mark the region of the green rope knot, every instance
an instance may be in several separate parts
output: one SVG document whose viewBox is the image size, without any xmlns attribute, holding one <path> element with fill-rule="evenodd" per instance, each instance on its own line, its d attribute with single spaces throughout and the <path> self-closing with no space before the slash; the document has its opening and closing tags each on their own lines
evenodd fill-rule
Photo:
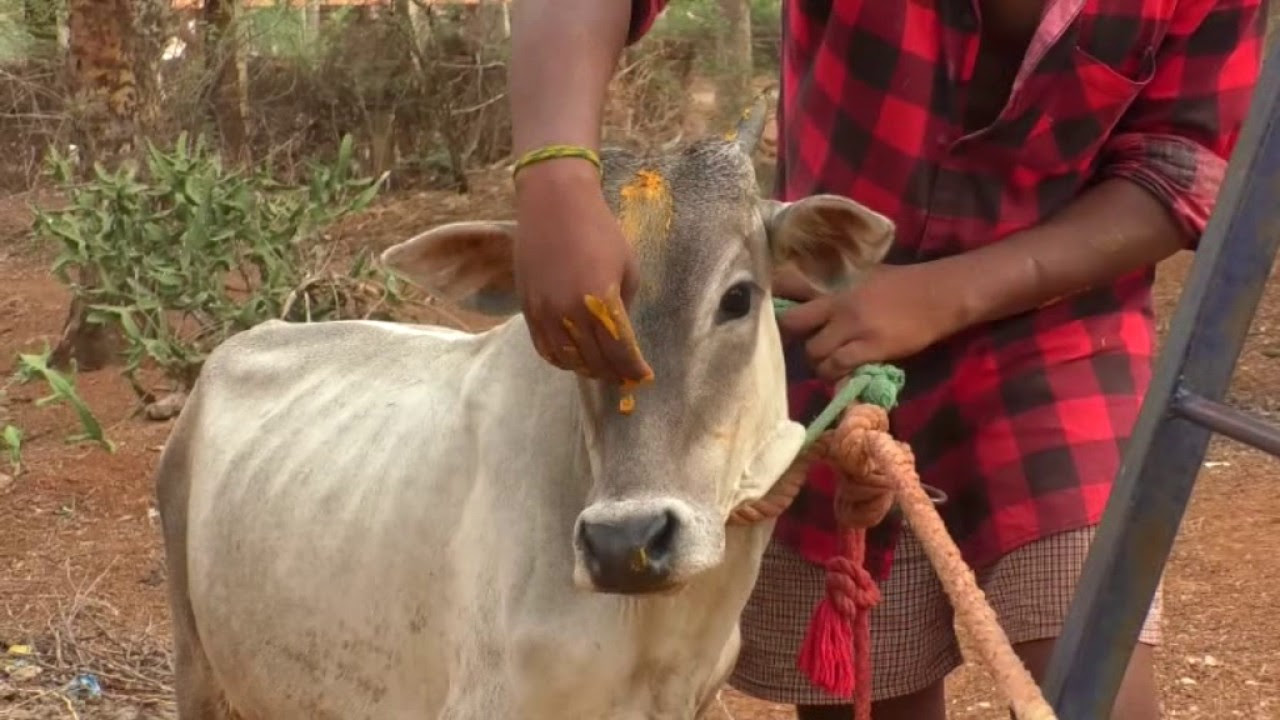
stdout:
<svg viewBox="0 0 1280 720">
<path fill-rule="evenodd" d="M 856 369 L 844 385 L 807 429 L 803 447 L 807 448 L 838 419 L 847 408 L 858 402 L 870 403 L 889 410 L 897 406 L 898 396 L 905 384 L 905 374 L 903 370 L 893 365 L 881 363 L 869 363 Z M 775 313 L 780 314 L 798 304 L 794 301 L 774 297 L 773 306 Z"/>
<path fill-rule="evenodd" d="M 850 383 L 866 381 L 858 396 L 861 401 L 874 404 L 887 410 L 896 407 L 899 394 L 905 384 L 905 373 L 901 368 L 888 364 L 866 364 L 857 369 Z"/>
</svg>

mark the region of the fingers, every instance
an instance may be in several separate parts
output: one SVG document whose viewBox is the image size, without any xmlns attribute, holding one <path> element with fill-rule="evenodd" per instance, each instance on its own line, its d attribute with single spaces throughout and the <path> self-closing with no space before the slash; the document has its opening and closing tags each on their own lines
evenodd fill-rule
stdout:
<svg viewBox="0 0 1280 720">
<path fill-rule="evenodd" d="M 602 298 L 590 295 L 584 298 L 585 307 L 595 321 L 591 324 L 594 338 L 604 358 L 604 366 L 609 378 L 618 381 L 644 382 L 652 378 L 652 372 L 643 358 L 619 289 L 613 286 Z"/>
<path fill-rule="evenodd" d="M 562 369 L 580 373 L 590 370 L 581 350 L 573 340 L 568 328 L 553 317 L 549 318 L 544 315 L 529 320 L 530 328 L 534 338 L 535 347 L 540 355 L 553 365 Z"/>
<path fill-rule="evenodd" d="M 794 306 L 782 313 L 779 319 L 779 327 L 784 334 L 793 337 L 808 335 L 828 323 L 833 307 L 833 296 L 823 295 L 813 300 Z"/>
<path fill-rule="evenodd" d="M 619 331 L 618 341 L 605 344 L 607 360 L 623 380 L 641 384 L 652 379 L 653 374 L 640 349 L 627 309 L 638 288 L 639 269 L 633 255 L 629 255 L 622 280 L 622 286 L 620 296 L 616 298 L 611 310 Z"/>
<path fill-rule="evenodd" d="M 822 326 L 820 330 L 813 334 L 806 343 L 806 351 L 814 363 L 821 362 L 855 339 L 856 334 L 850 323 L 844 322 L 842 318 L 836 318 Z"/>
<path fill-rule="evenodd" d="M 813 359 L 815 372 L 820 378 L 829 382 L 837 381 L 848 377 L 861 366 L 874 360 L 869 356 L 867 344 L 853 340 L 843 345 L 827 356 Z"/>
<path fill-rule="evenodd" d="M 561 318 L 561 324 L 566 333 L 566 353 L 575 355 L 578 364 L 570 369 L 583 376 L 593 378 L 607 378 L 607 367 L 592 334 L 590 327 L 591 319 L 580 314 L 578 316 Z"/>
<path fill-rule="evenodd" d="M 859 331 L 861 325 L 857 316 L 847 311 L 837 312 L 840 297 L 835 295 L 821 295 L 813 300 L 791 308 L 782 315 L 779 322 L 783 333 L 795 337 L 808 336 L 805 347 L 808 358 L 818 376 L 827 381 L 836 381 L 846 377 L 863 364 L 873 360 L 870 356 L 871 346 Z"/>
<path fill-rule="evenodd" d="M 604 353 L 606 365 L 616 377 L 618 382 L 628 382 L 634 384 L 643 384 L 653 378 L 653 372 L 643 357 L 629 322 L 624 317 L 626 333 L 616 340 L 608 336 L 602 327 L 597 326 L 596 334 Z"/>
<path fill-rule="evenodd" d="M 618 383 L 642 384 L 653 378 L 653 373 L 641 352 L 631 323 L 622 303 L 620 292 L 615 289 L 602 299 L 591 296 L 572 312 L 558 317 L 544 310 L 526 313 L 531 338 L 538 354 L 554 366 L 588 377 Z"/>
<path fill-rule="evenodd" d="M 624 270 L 621 282 L 621 298 L 624 308 L 629 306 L 635 295 L 638 289 L 639 281 L 639 271 L 638 264 L 633 253 L 628 252 L 627 260 L 624 265 Z"/>
</svg>

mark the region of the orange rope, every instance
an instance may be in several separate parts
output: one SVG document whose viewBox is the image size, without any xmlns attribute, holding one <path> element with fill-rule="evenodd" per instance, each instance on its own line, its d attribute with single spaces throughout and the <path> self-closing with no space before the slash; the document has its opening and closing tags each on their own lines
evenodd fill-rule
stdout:
<svg viewBox="0 0 1280 720">
<path fill-rule="evenodd" d="M 812 462 L 824 458 L 840 470 L 841 481 L 836 490 L 835 512 L 844 552 L 827 562 L 827 592 L 817 607 L 798 660 L 815 684 L 843 697 L 854 695 L 856 720 L 869 720 L 871 679 L 868 612 L 879 600 L 879 591 L 863 566 L 866 529 L 880 523 L 896 500 L 933 565 L 963 627 L 972 635 L 979 659 L 988 667 L 1019 720 L 1056 720 L 1056 716 L 1028 671 L 1014 652 L 999 622 L 920 482 L 910 447 L 889 435 L 887 411 L 875 405 L 861 404 L 847 408 L 837 428 L 823 433 L 793 464 L 763 497 L 737 507 L 729 518 L 729 524 L 749 524 L 781 515 L 799 493 Z"/>
</svg>

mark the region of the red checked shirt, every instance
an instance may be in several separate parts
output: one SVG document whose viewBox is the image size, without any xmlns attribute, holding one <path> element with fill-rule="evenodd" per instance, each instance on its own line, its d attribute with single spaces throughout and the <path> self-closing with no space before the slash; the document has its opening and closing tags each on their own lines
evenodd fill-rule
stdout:
<svg viewBox="0 0 1280 720">
<path fill-rule="evenodd" d="M 992 124 L 966 133 L 961 119 L 981 37 L 977 4 L 968 0 L 784 0 L 777 195 L 784 201 L 822 192 L 843 194 L 895 220 L 898 234 L 887 262 L 914 263 L 968 251 L 1035 225 L 1063 208 L 1092 183 L 1122 177 L 1150 191 L 1191 235 L 1198 238 L 1205 226 L 1250 100 L 1258 69 L 1263 26 L 1258 0 L 1048 0 L 1005 105 Z M 1028 541 L 1098 523 L 1148 383 L 1153 352 L 1152 271 L 1146 270 L 1025 314 L 963 332 L 902 364 L 907 390 L 892 418 L 894 433 L 913 446 L 922 480 L 949 494 L 941 513 L 969 563 L 981 568 Z M 821 467 L 777 527 L 775 537 L 817 563 L 836 554 L 831 470 Z M 810 420 L 829 395 L 792 348 L 788 355 L 793 418 Z M 887 572 L 897 522 L 872 530 L 867 565 L 880 578 Z M 640 39 L 666 4 L 665 0 L 634 0 L 630 41 Z"/>
</svg>

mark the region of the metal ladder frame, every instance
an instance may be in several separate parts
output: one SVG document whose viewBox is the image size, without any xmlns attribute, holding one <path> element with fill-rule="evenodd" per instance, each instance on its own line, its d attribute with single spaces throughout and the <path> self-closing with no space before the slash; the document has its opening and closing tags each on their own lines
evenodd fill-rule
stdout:
<svg viewBox="0 0 1280 720">
<path fill-rule="evenodd" d="M 1107 720 L 1173 544 L 1213 432 L 1280 457 L 1280 428 L 1223 403 L 1248 332 L 1272 268 L 1280 238 L 1280 43 L 1267 43 L 1264 61 L 1242 132 L 1229 163 L 1217 204 L 1202 237 L 1109 500 L 1042 687 L 1060 720 Z"/>
</svg>

